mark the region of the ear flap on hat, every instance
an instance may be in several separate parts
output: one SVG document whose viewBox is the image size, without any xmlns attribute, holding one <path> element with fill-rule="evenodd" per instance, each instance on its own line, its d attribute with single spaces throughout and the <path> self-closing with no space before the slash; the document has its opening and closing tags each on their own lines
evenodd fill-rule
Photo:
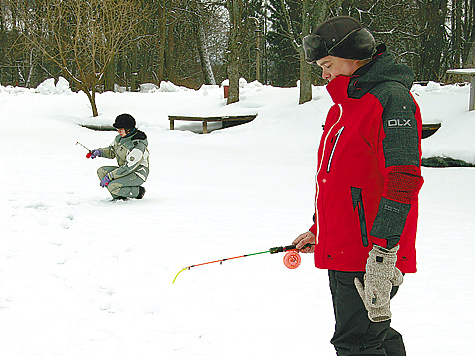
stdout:
<svg viewBox="0 0 475 356">
<path fill-rule="evenodd" d="M 336 57 L 349 59 L 356 60 L 362 60 L 371 58 L 374 54 L 376 45 L 374 38 L 370 32 L 366 28 L 361 28 L 350 33 L 337 44 L 330 49 L 328 54 Z"/>
<path fill-rule="evenodd" d="M 318 60 L 328 55 L 328 50 L 325 42 L 321 36 L 313 34 L 309 34 L 303 38 L 303 46 L 305 53 L 305 59 L 307 63 L 314 63 Z"/>
</svg>

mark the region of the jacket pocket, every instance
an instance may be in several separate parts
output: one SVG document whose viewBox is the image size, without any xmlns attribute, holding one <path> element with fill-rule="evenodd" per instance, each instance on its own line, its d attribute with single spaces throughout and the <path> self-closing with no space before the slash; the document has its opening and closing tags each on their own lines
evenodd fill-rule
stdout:
<svg viewBox="0 0 475 356">
<path fill-rule="evenodd" d="M 361 234 L 362 242 L 364 247 L 368 247 L 368 236 L 364 209 L 362 193 L 362 189 L 360 188 L 351 187 L 351 193 L 353 206 L 353 210 L 358 210 L 358 214 Z"/>
</svg>

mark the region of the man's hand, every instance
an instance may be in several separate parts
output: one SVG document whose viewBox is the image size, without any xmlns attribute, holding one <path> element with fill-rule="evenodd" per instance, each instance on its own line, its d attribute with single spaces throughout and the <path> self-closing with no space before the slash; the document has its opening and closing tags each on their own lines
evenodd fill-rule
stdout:
<svg viewBox="0 0 475 356">
<path fill-rule="evenodd" d="M 292 244 L 296 245 L 296 249 L 303 253 L 313 253 L 314 251 L 314 246 L 316 242 L 316 240 L 315 236 L 312 232 L 308 231 L 300 235 L 294 240 Z M 305 247 L 307 244 L 309 244 L 309 246 Z"/>
</svg>

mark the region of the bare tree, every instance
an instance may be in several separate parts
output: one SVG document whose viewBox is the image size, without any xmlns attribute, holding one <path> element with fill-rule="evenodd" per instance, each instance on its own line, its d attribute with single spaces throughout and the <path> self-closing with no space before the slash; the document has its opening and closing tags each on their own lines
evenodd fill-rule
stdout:
<svg viewBox="0 0 475 356">
<path fill-rule="evenodd" d="M 239 80 L 244 71 L 243 64 L 246 57 L 249 71 L 249 77 L 251 77 L 251 73 L 255 71 L 255 78 L 260 78 L 261 57 L 260 30 L 261 25 L 260 21 L 266 21 L 265 17 L 261 16 L 260 13 L 265 7 L 265 2 L 261 0 L 226 0 L 226 7 L 229 19 L 229 29 L 227 53 L 227 69 L 229 81 L 229 93 L 227 103 L 230 104 L 239 101 Z"/>
<path fill-rule="evenodd" d="M 438 81 L 441 76 L 441 60 L 446 49 L 447 42 L 446 37 L 447 35 L 445 26 L 447 13 L 447 0 L 429 1 L 431 0 L 422 0 L 418 2 L 419 8 L 419 22 L 421 26 L 421 74 L 424 79 Z"/>
<path fill-rule="evenodd" d="M 311 0 L 300 0 L 301 4 L 301 9 L 300 24 L 296 24 L 292 22 L 292 18 L 288 11 L 288 7 L 285 0 L 280 0 L 284 18 L 286 22 L 286 29 L 285 34 L 290 39 L 295 51 L 299 54 L 300 72 L 300 81 L 299 104 L 302 104 L 311 100 L 312 96 L 311 84 L 312 82 L 310 65 L 305 62 L 305 54 L 302 45 L 303 38 L 311 32 L 311 25 L 316 25 L 322 22 L 325 18 L 329 6 L 330 0 L 313 1 Z"/>
<path fill-rule="evenodd" d="M 229 88 L 229 93 L 227 101 L 227 104 L 231 104 L 235 102 L 239 101 L 239 90 L 240 68 L 240 56 L 242 40 L 241 41 L 242 33 L 241 35 L 242 27 L 242 0 L 227 0 L 226 5 L 229 15 L 229 22 L 230 26 L 229 31 L 228 54 L 228 62 Z"/>
<path fill-rule="evenodd" d="M 460 26 L 462 29 L 463 43 L 462 41 L 463 49 L 462 54 L 463 62 L 463 66 L 469 67 L 475 65 L 475 7 L 472 1 L 468 0 L 460 1 L 462 8 L 462 18 L 463 20 Z"/>
<path fill-rule="evenodd" d="M 210 56 L 208 48 L 208 42 L 207 35 L 205 27 L 208 22 L 207 19 L 205 4 L 200 0 L 195 0 L 194 6 L 195 8 L 193 19 L 198 52 L 199 54 L 201 67 L 204 75 L 205 80 L 205 84 L 210 84 L 214 85 L 216 82 L 212 68 L 210 60 Z"/>
<path fill-rule="evenodd" d="M 377 42 L 384 42 L 396 57 L 413 68 L 418 80 L 442 80 L 447 67 L 472 66 L 475 62 L 475 6 L 472 0 L 240 0 L 0 0 L 0 80 L 6 84 L 33 86 L 49 77 L 67 76 L 74 89 L 82 90 L 88 95 L 94 115 L 96 115 L 95 90 L 112 90 L 116 82 L 136 90 L 139 83 L 167 80 L 194 88 L 228 78 L 231 82 L 228 103 L 239 101 L 239 78 L 269 80 L 275 85 L 292 86 L 300 79 L 300 104 L 311 99 L 311 82 L 316 82 L 315 73 L 305 62 L 301 45 L 302 38 L 315 26 L 330 16 L 347 15 L 357 18 L 375 35 Z"/>
<path fill-rule="evenodd" d="M 84 91 L 91 104 L 93 116 L 98 116 L 95 95 L 99 85 L 110 62 L 118 52 L 132 41 L 138 40 L 134 36 L 134 30 L 141 19 L 141 15 L 136 11 L 136 4 L 131 0 L 38 0 L 36 9 L 28 8 L 26 3 L 18 3 L 19 12 L 24 29 L 23 34 L 27 43 L 41 53 L 61 69 L 64 75 L 71 80 L 78 89 Z"/>
</svg>

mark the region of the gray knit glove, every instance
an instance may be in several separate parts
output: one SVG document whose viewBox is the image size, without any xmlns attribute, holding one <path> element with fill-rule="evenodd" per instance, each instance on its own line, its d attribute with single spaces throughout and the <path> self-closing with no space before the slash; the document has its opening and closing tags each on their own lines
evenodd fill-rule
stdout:
<svg viewBox="0 0 475 356">
<path fill-rule="evenodd" d="M 403 280 L 403 276 L 399 269 L 395 267 L 399 245 L 389 250 L 376 245 L 374 245 L 372 250 L 370 251 L 366 266 L 366 272 L 364 276 L 364 288 L 358 278 L 355 278 L 354 282 L 358 292 L 368 312 L 369 319 L 374 322 L 381 322 L 391 319 L 390 304 L 390 294 L 393 286 L 398 286 L 402 284 Z"/>
</svg>

